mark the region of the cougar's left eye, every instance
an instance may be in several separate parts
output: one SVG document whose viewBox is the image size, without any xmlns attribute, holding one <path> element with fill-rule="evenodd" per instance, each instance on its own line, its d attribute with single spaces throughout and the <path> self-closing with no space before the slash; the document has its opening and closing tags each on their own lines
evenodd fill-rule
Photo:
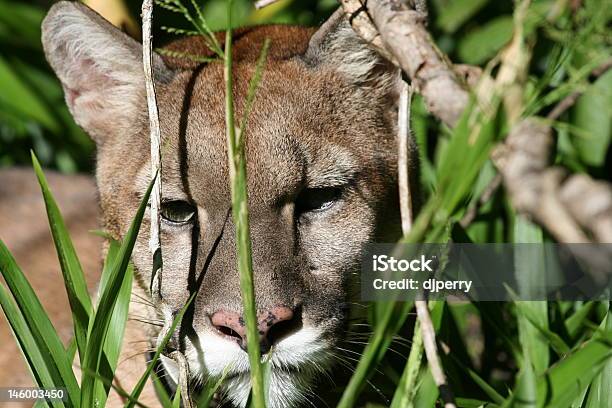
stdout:
<svg viewBox="0 0 612 408">
<path fill-rule="evenodd" d="M 185 224 L 189 222 L 194 218 L 196 210 L 194 206 L 189 203 L 185 201 L 177 200 L 172 201 L 168 201 L 161 204 L 161 215 L 164 221 L 173 224 Z"/>
<path fill-rule="evenodd" d="M 309 188 L 302 191 L 296 200 L 296 211 L 300 214 L 311 212 L 320 212 L 328 209 L 341 197 L 341 189 L 338 187 L 326 187 L 322 188 Z"/>
</svg>

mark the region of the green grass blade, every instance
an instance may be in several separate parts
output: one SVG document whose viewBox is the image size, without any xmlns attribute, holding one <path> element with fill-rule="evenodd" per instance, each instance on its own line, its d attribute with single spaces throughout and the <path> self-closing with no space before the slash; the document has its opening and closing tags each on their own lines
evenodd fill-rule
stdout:
<svg viewBox="0 0 612 408">
<path fill-rule="evenodd" d="M 546 405 L 552 407 L 558 407 L 569 406 L 584 390 L 609 362 L 612 357 L 612 332 L 608 331 L 597 334 L 569 356 L 550 368 L 546 373 L 538 378 L 538 406 Z"/>
<path fill-rule="evenodd" d="M 41 167 L 34 153 L 32 153 L 32 160 L 35 172 L 43 195 L 52 235 L 57 252 L 72 313 L 75 336 L 81 361 L 83 362 L 86 343 L 89 320 L 92 313 L 92 305 L 85 280 L 82 268 L 57 204 L 53 197 Z"/>
<path fill-rule="evenodd" d="M 63 383 L 59 375 L 56 371 L 43 356 L 44 351 L 39 348 L 38 344 L 34 341 L 34 337 L 27 324 L 24 317 L 3 285 L 0 284 L 0 305 L 8 321 L 14 336 L 25 358 L 35 382 L 40 388 L 51 388 L 59 386 Z M 52 407 L 64 407 L 63 402 L 51 402 Z"/>
<path fill-rule="evenodd" d="M 88 370 L 88 374 L 96 378 L 100 382 L 110 389 L 111 388 L 123 399 L 133 403 L 136 406 L 142 408 L 149 408 L 148 406 L 142 403 L 137 400 L 132 399 L 131 395 L 127 391 L 117 384 L 113 383 L 112 380 L 102 376 L 98 373 L 93 372 Z M 101 404 L 100 407 L 102 407 L 106 404 Z"/>
<path fill-rule="evenodd" d="M 256 65 L 256 69 L 249 83 L 249 88 L 248 88 L 244 111 L 240 124 L 241 139 L 246 132 L 248 121 L 252 108 L 252 107 L 263 72 L 268 54 L 270 44 L 270 40 L 266 39 L 263 45 Z"/>
<path fill-rule="evenodd" d="M 119 292 L 126 278 L 131 255 L 150 195 L 153 183 L 151 182 L 142 200 L 130 227 L 125 236 L 108 278 L 108 282 L 100 296 L 89 339 L 82 364 L 83 369 L 81 403 L 82 407 L 94 406 L 100 401 L 96 401 L 95 385 L 97 381 L 96 377 L 88 373 L 98 373 L 103 353 L 103 349 L 108 333 Z"/>
<path fill-rule="evenodd" d="M 375 371 L 375 367 L 383 358 L 395 334 L 400 329 L 413 306 L 413 302 L 404 302 L 399 312 L 395 310 L 396 302 L 385 302 L 376 304 L 382 308 L 375 326 L 374 332 L 370 340 L 366 346 L 350 380 L 343 392 L 341 399 L 337 406 L 339 408 L 349 408 L 354 406 L 361 391 L 368 379 Z"/>
<path fill-rule="evenodd" d="M 180 385 L 177 389 L 172 402 L 172 408 L 180 408 L 181 404 L 181 392 Z"/>
<path fill-rule="evenodd" d="M 71 406 L 77 406 L 79 395 L 79 387 L 71 367 L 71 362 L 57 333 L 34 291 L 7 248 L 0 239 L 0 271 L 31 333 L 33 339 L 37 344 L 41 354 L 58 387 L 66 387 Z"/>
<path fill-rule="evenodd" d="M 232 57 L 232 31 L 231 27 L 232 15 L 231 11 L 233 2 L 229 0 L 227 4 L 228 27 L 226 33 L 224 60 L 225 64 L 225 77 L 226 127 L 233 216 L 236 227 L 236 238 L 241 294 L 247 330 L 247 347 L 250 367 L 252 400 L 255 408 L 265 408 L 264 372 L 262 367 L 257 324 L 256 307 L 254 290 L 252 256 L 249 223 L 248 201 L 246 169 L 246 160 L 237 135 L 234 113 Z"/>
<path fill-rule="evenodd" d="M 210 406 L 211 402 L 213 401 L 214 395 L 219 389 L 230 371 L 232 366 L 230 365 L 225 368 L 221 376 L 215 381 L 211 384 L 205 384 L 203 390 L 200 394 L 197 400 L 197 407 L 206 407 Z"/>
<path fill-rule="evenodd" d="M 183 316 L 197 294 L 193 293 L 187 302 L 175 317 L 169 330 L 160 343 L 151 361 L 149 362 L 146 370 L 141 377 L 131 393 L 130 402 L 124 407 L 129 408 L 135 407 L 133 401 L 137 401 L 146 383 L 162 353 L 171 337 L 182 320 Z"/>
<path fill-rule="evenodd" d="M 593 381 L 590 388 L 586 404 L 586 408 L 612 407 L 612 359 L 608 359 L 601 371 Z M 612 332 L 612 314 L 609 310 L 604 322 L 602 322 L 602 328 L 608 332 Z"/>
<path fill-rule="evenodd" d="M 519 375 L 515 392 L 513 393 L 504 406 L 506 407 L 529 408 L 536 408 L 537 396 L 537 388 L 536 377 L 533 366 L 529 359 L 529 354 L 525 354 L 524 360 L 522 363 L 521 371 Z"/>
<path fill-rule="evenodd" d="M 104 353 L 113 372 L 116 368 L 120 352 L 128 314 L 134 270 L 131 264 L 126 268 L 126 273 L 119 291 L 114 309 L 112 313 L 111 322 L 109 328 L 109 334 L 104 346 Z M 103 272 L 100 283 L 100 294 L 105 291 L 111 276 L 112 268 L 120 249 L 120 245 L 116 240 L 111 240 Z"/>
<path fill-rule="evenodd" d="M 418 375 L 421 367 L 421 362 L 424 348 L 420 325 L 418 319 L 415 325 L 413 338 L 409 357 L 405 368 L 397 388 L 396 389 L 390 408 L 398 408 L 413 407 L 416 394 L 417 387 L 416 387 Z"/>
<path fill-rule="evenodd" d="M 540 273 L 545 267 L 545 255 L 541 245 L 543 241 L 543 233 L 540 227 L 533 224 L 521 216 L 516 215 L 514 226 L 514 242 L 519 244 L 515 250 L 515 262 L 517 273 L 517 283 L 523 296 L 529 296 L 529 292 L 534 288 L 543 287 L 546 283 L 544 274 Z M 537 374 L 543 373 L 549 365 L 549 341 L 543 333 L 548 333 L 548 307 L 546 301 L 532 301 L 528 302 L 515 302 L 516 307 L 522 313 L 518 313 L 519 341 L 522 347 L 522 352 L 529 354 L 529 358 Z M 554 343 L 561 348 L 561 352 L 568 352 L 567 347 Z M 535 245 L 519 245 L 529 243 Z"/>
<path fill-rule="evenodd" d="M 103 353 L 99 372 L 101 377 L 106 378 L 113 378 L 117 365 L 120 354 L 127 320 L 130 301 L 133 277 L 134 274 L 133 265 L 130 264 L 127 269 L 120 289 L 117 297 L 103 349 Z M 108 394 L 109 388 L 108 384 L 97 382 L 96 397 L 99 401 L 104 401 Z"/>
<path fill-rule="evenodd" d="M 574 313 L 565 319 L 564 324 L 566 331 L 573 340 L 577 336 L 581 327 L 583 327 L 583 323 L 587 320 L 588 316 L 595 306 L 595 302 L 591 301 L 584 304 Z"/>
<path fill-rule="evenodd" d="M 166 389 L 162 383 L 158 375 L 153 371 L 151 374 L 151 380 L 154 388 L 162 407 L 168 407 L 172 406 L 172 401 Z"/>
</svg>

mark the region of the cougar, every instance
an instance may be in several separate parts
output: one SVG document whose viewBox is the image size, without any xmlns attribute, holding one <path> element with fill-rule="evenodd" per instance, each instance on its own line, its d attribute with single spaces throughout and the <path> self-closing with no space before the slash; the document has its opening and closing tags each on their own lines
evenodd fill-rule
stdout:
<svg viewBox="0 0 612 408">
<path fill-rule="evenodd" d="M 250 80 L 265 40 L 270 39 L 269 53 L 244 134 L 256 305 L 261 352 L 271 365 L 268 405 L 273 408 L 302 406 L 323 384 L 320 374 L 334 369 L 334 356 L 349 327 L 351 304 L 359 300 L 355 290 L 363 247 L 370 242 L 395 240 L 399 235 L 396 129 L 400 73 L 354 33 L 340 9 L 317 30 L 278 24 L 234 31 L 234 97 L 238 119 L 243 113 Z M 224 376 L 221 393 L 231 406 L 245 407 L 250 391 L 248 355 L 236 255 L 235 224 L 232 218 L 225 121 L 223 61 L 204 63 L 154 54 L 153 62 L 162 133 L 162 217 L 161 234 L 163 266 L 158 299 L 150 294 L 152 262 L 149 246 L 150 213 L 146 213 L 132 257 L 136 272 L 132 312 L 141 322 L 129 321 L 123 354 L 135 354 L 135 340 L 144 339 L 149 349 L 156 349 L 161 326 L 169 323 L 194 292 L 196 297 L 171 342 L 187 357 L 190 380 L 195 385 Z M 141 44 L 124 34 L 86 6 L 72 1 L 55 3 L 44 21 L 42 39 L 47 59 L 63 85 L 66 102 L 74 118 L 97 144 L 96 182 L 99 199 L 101 227 L 117 239 L 124 236 L 151 179 L 149 128 L 143 72 Z M 167 49 L 193 55 L 212 56 L 201 37 L 191 37 L 168 44 Z M 164 357 L 160 369 L 166 372 L 170 389 L 178 380 L 178 369 L 173 361 Z M 132 371 L 117 379 L 123 385 L 135 382 Z"/>
</svg>

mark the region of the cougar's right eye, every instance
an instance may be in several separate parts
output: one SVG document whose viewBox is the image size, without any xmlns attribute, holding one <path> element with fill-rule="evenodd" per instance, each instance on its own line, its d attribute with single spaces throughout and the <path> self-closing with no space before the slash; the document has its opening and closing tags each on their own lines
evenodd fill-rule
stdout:
<svg viewBox="0 0 612 408">
<path fill-rule="evenodd" d="M 332 207 L 336 201 L 340 198 L 342 191 L 340 187 L 325 187 L 323 188 L 309 188 L 303 191 L 296 199 L 296 211 L 300 214 L 315 212 L 322 212 Z"/>
<path fill-rule="evenodd" d="M 185 201 L 177 200 L 172 201 L 168 201 L 161 204 L 161 215 L 164 221 L 171 224 L 178 224 L 180 225 L 188 223 L 192 221 L 195 215 L 195 207 L 189 203 Z"/>
</svg>

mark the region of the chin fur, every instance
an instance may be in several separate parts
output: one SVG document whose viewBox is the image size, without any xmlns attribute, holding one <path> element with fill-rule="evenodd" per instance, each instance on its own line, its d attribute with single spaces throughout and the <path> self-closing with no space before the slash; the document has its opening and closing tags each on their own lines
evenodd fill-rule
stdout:
<svg viewBox="0 0 612 408">
<path fill-rule="evenodd" d="M 298 407 L 315 395 L 311 388 L 316 375 L 325 373 L 328 367 L 331 354 L 327 351 L 328 345 L 321 337 L 321 332 L 313 328 L 304 328 L 296 333 L 284 339 L 274 346 L 269 355 L 263 357 L 271 366 L 270 380 L 267 398 L 267 406 L 271 408 L 285 408 Z M 224 376 L 221 392 L 223 399 L 240 408 L 246 407 L 250 391 L 250 382 L 248 354 L 235 343 L 211 332 L 199 335 L 199 347 L 190 347 L 186 354 L 189 364 L 192 380 L 199 385 L 208 380 L 212 383 Z M 177 371 L 173 361 L 165 358 L 161 360 L 169 376 L 177 383 Z"/>
</svg>

